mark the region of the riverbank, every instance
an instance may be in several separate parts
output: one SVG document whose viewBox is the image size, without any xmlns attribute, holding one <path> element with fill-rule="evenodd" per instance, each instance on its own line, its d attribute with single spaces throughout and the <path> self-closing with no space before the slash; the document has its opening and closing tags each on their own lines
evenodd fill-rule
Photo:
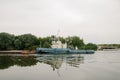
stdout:
<svg viewBox="0 0 120 80">
<path fill-rule="evenodd" d="M 0 54 L 35 54 L 36 52 L 36 50 L 28 51 L 30 50 L 9 50 L 5 51 L 0 51 Z"/>
</svg>

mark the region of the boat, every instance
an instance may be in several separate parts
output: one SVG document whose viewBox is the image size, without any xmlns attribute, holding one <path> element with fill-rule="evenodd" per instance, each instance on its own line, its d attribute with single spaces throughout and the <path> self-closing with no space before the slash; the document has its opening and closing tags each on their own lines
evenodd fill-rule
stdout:
<svg viewBox="0 0 120 80">
<path fill-rule="evenodd" d="M 71 54 L 75 53 L 88 54 L 92 54 L 96 51 L 92 50 L 78 50 L 77 46 L 76 49 L 67 48 L 67 43 L 63 44 L 59 39 L 58 37 L 57 39 L 55 38 L 52 42 L 51 48 L 36 48 L 36 52 L 42 54 L 63 54 L 61 53 L 66 54 Z"/>
<path fill-rule="evenodd" d="M 64 49 L 62 48 L 36 48 L 36 52 L 38 53 L 45 54 L 59 54 L 64 53 L 68 54 L 75 53 L 88 54 L 92 54 L 96 51 L 92 50 L 73 50 L 69 48 Z"/>
</svg>

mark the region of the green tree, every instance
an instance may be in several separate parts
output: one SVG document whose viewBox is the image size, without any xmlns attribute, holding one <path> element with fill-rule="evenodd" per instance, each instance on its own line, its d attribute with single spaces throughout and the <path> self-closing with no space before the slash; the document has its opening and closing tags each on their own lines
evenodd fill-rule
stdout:
<svg viewBox="0 0 120 80">
<path fill-rule="evenodd" d="M 44 48 L 50 48 L 52 43 L 52 38 L 50 37 L 46 37 L 42 38 L 39 38 L 39 45 Z"/>
<path fill-rule="evenodd" d="M 97 50 L 97 45 L 92 43 L 89 43 L 85 45 L 85 49 L 88 50 Z"/>
<path fill-rule="evenodd" d="M 20 49 L 21 50 L 26 49 L 30 49 L 28 50 L 32 49 L 33 46 L 38 46 L 39 45 L 39 41 L 38 41 L 37 37 L 31 34 L 26 34 L 18 36 L 17 37 L 14 43 L 15 43 L 15 45 L 16 49 Z"/>
<path fill-rule="evenodd" d="M 63 43 L 67 42 L 66 41 L 65 38 L 61 37 L 59 37 L 60 41 Z"/>
<path fill-rule="evenodd" d="M 15 49 L 20 50 L 18 49 L 22 49 L 22 42 L 18 37 L 17 40 L 16 38 L 14 42 L 15 46 Z"/>
<path fill-rule="evenodd" d="M 84 47 L 84 43 L 82 39 L 81 39 L 77 36 L 71 36 L 73 37 L 68 37 L 67 36 L 66 41 L 68 45 L 69 46 L 73 47 L 75 50 L 75 47 L 78 47 L 78 49 L 83 49 Z"/>
<path fill-rule="evenodd" d="M 14 49 L 14 44 L 15 36 L 11 34 L 7 33 L 3 33 L 5 32 L 1 33 L 0 34 L 0 50 L 9 50 Z"/>
<path fill-rule="evenodd" d="M 51 44 L 47 42 L 46 41 L 43 45 L 43 48 L 50 48 L 51 46 Z"/>
</svg>

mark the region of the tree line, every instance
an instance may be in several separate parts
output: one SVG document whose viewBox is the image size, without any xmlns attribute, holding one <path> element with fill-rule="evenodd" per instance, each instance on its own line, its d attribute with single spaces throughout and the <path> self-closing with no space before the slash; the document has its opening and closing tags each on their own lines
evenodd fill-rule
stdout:
<svg viewBox="0 0 120 80">
<path fill-rule="evenodd" d="M 120 48 L 120 44 L 98 44 L 98 46 L 106 46 L 113 47 Z"/>
<path fill-rule="evenodd" d="M 52 41 L 54 37 L 54 36 L 41 37 L 37 37 L 34 35 L 30 34 L 26 34 L 15 36 L 15 35 L 3 32 L 1 33 L 0 34 L 0 50 L 33 50 L 37 48 L 38 47 L 47 48 L 51 48 Z M 67 43 L 68 47 L 71 48 L 75 49 L 76 46 L 78 49 L 84 49 L 88 50 L 92 49 L 93 50 L 97 50 L 97 45 L 92 43 L 85 44 L 83 40 L 84 39 L 81 39 L 77 36 L 70 36 L 65 38 L 63 37 L 59 37 L 59 40 L 63 43 Z"/>
</svg>

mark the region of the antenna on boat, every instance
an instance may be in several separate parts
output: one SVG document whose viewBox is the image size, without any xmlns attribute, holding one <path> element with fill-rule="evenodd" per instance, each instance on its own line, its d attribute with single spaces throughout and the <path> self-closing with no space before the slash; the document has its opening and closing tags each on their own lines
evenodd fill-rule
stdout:
<svg viewBox="0 0 120 80">
<path fill-rule="evenodd" d="M 56 36 L 57 37 L 59 35 L 60 31 L 59 29 L 57 33 Z"/>
</svg>

